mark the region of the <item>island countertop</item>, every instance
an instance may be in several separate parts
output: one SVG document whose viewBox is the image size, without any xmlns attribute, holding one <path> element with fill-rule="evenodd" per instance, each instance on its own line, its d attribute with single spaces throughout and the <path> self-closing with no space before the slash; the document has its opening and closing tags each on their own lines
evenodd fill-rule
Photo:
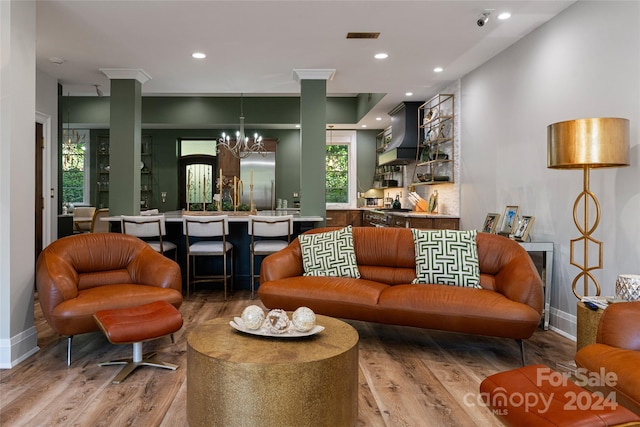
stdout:
<svg viewBox="0 0 640 427">
<path fill-rule="evenodd" d="M 283 216 L 288 214 L 292 214 L 294 222 L 317 222 L 325 220 L 322 216 L 304 216 L 296 213 L 278 210 L 274 211 L 268 210 L 270 211 L 259 211 L 255 214 L 258 216 Z M 248 214 L 235 214 L 232 212 L 224 212 L 212 211 L 206 213 L 212 215 L 219 215 L 228 214 L 228 222 L 233 222 L 244 223 L 248 222 Z M 160 212 L 160 214 L 164 214 L 166 222 L 182 222 L 183 211 L 175 210 L 177 211 Z M 121 221 L 121 216 L 110 216 L 100 219 L 104 221 Z M 202 211 L 193 211 L 192 214 L 197 215 L 202 215 Z"/>
</svg>

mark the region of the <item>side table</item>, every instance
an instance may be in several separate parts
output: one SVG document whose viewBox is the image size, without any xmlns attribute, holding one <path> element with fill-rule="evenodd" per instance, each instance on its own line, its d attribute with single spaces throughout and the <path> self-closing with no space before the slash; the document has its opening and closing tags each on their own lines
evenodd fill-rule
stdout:
<svg viewBox="0 0 640 427">
<path fill-rule="evenodd" d="M 213 319 L 197 326 L 187 335 L 187 419 L 190 427 L 206 426 L 237 427 L 244 426 L 313 426 L 352 427 L 356 424 L 358 415 L 358 332 L 348 324 L 329 317 L 317 315 L 317 324 L 324 326 L 325 330 L 313 336 L 301 338 L 276 338 L 256 336 L 238 332 L 229 325 L 230 318 Z"/>
<path fill-rule="evenodd" d="M 544 273 L 542 278 L 544 285 L 544 330 L 549 330 L 549 321 L 550 303 L 553 275 L 553 256 L 554 246 L 553 242 L 517 242 L 528 252 L 543 252 L 543 267 Z"/>
<path fill-rule="evenodd" d="M 604 310 L 599 308 L 595 311 L 586 307 L 583 302 L 579 301 L 577 304 L 577 316 L 576 323 L 577 321 L 576 351 L 587 345 L 595 343 L 596 341 L 597 330 L 600 319 Z"/>
</svg>

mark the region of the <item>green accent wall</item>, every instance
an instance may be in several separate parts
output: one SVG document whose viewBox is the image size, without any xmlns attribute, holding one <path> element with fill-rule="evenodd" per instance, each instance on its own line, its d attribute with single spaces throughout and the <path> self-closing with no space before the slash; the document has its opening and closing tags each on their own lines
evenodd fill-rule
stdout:
<svg viewBox="0 0 640 427">
<path fill-rule="evenodd" d="M 178 142 L 179 138 L 204 139 L 217 139 L 223 130 L 237 130 L 240 104 L 240 99 L 236 97 L 142 97 L 142 135 L 149 135 L 152 139 L 152 195 L 150 206 L 165 211 L 181 209 L 178 203 Z M 289 206 L 293 206 L 293 192 L 301 192 L 301 129 L 281 129 L 280 127 L 298 125 L 300 118 L 300 97 L 245 98 L 243 102 L 245 117 L 256 125 L 246 124 L 247 131 L 258 131 L 264 138 L 277 140 L 276 171 L 276 198 L 286 199 Z M 109 135 L 110 101 L 109 97 L 63 97 L 64 117 L 66 121 L 66 108 L 70 105 L 70 121 L 75 128 L 91 130 L 91 170 L 96 172 L 97 135 Z M 367 191 L 372 185 L 376 159 L 375 148 L 375 137 L 381 129 L 357 130 L 357 192 Z M 326 98 L 326 124 L 354 123 L 367 102 L 376 102 L 374 93 L 373 99 L 368 96 Z M 309 200 L 314 203 L 313 194 L 324 194 L 324 172 L 322 178 L 314 181 Z M 97 174 L 92 171 L 90 199 L 93 205 L 96 199 Z M 160 194 L 163 190 L 167 192 L 166 202 L 162 203 Z M 322 143 L 325 137 L 325 121 L 321 124 Z"/>
</svg>

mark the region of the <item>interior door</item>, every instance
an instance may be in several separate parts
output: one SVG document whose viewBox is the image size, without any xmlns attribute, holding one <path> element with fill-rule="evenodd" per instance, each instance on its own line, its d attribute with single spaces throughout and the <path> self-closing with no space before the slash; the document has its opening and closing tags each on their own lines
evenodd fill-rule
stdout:
<svg viewBox="0 0 640 427">
<path fill-rule="evenodd" d="M 216 185 L 215 187 L 217 165 L 215 156 L 199 155 L 189 155 L 180 158 L 179 167 L 179 189 L 178 193 L 180 208 L 186 208 L 188 198 L 192 209 L 199 210 L 204 196 L 206 203 L 212 203 L 212 195 L 216 193 Z M 187 188 L 190 194 L 187 197 Z"/>
<path fill-rule="evenodd" d="M 44 205 L 43 182 L 43 160 L 44 144 L 43 125 L 40 123 L 36 123 L 35 130 L 35 198 L 34 202 L 35 216 L 35 261 L 42 250 L 43 234 L 43 215 L 45 207 Z"/>
</svg>

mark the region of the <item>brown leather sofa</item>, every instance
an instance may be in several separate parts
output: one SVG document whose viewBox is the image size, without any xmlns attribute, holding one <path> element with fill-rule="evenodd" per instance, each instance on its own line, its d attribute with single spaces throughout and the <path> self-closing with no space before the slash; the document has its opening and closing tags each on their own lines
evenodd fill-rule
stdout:
<svg viewBox="0 0 640 427">
<path fill-rule="evenodd" d="M 599 321 L 595 344 L 588 345 L 580 349 L 575 356 L 576 365 L 580 368 L 584 368 L 591 372 L 599 374 L 603 372 L 608 376 L 615 375 L 604 379 L 601 384 L 588 388 L 603 392 L 607 397 L 611 392 L 615 392 L 615 401 L 640 415 L 640 301 L 611 304 L 605 309 Z"/>
<path fill-rule="evenodd" d="M 357 263 L 362 278 L 314 277 L 303 276 L 303 266 L 299 241 L 295 240 L 286 248 L 265 258 L 262 263 L 258 295 L 266 307 L 292 310 L 305 305 L 320 314 L 341 318 L 508 338 L 519 340 L 529 338 L 540 324 L 543 300 L 543 289 L 541 279 L 527 252 L 517 242 L 494 234 L 478 233 L 477 242 L 482 289 L 440 285 L 410 284 L 415 277 L 415 252 L 411 229 L 397 228 L 353 227 L 353 237 Z M 309 231 L 318 233 L 336 228 L 324 228 Z"/>
<path fill-rule="evenodd" d="M 156 301 L 166 301 L 178 308 L 183 301 L 181 272 L 178 264 L 153 250 L 150 246 L 136 237 L 117 233 L 99 233 L 95 234 L 81 234 L 62 238 L 51 243 L 39 256 L 36 267 L 36 285 L 43 314 L 48 323 L 57 333 L 69 337 L 67 360 L 70 364 L 71 338 L 75 335 L 100 330 L 92 315 L 100 310 L 134 307 Z"/>
</svg>

